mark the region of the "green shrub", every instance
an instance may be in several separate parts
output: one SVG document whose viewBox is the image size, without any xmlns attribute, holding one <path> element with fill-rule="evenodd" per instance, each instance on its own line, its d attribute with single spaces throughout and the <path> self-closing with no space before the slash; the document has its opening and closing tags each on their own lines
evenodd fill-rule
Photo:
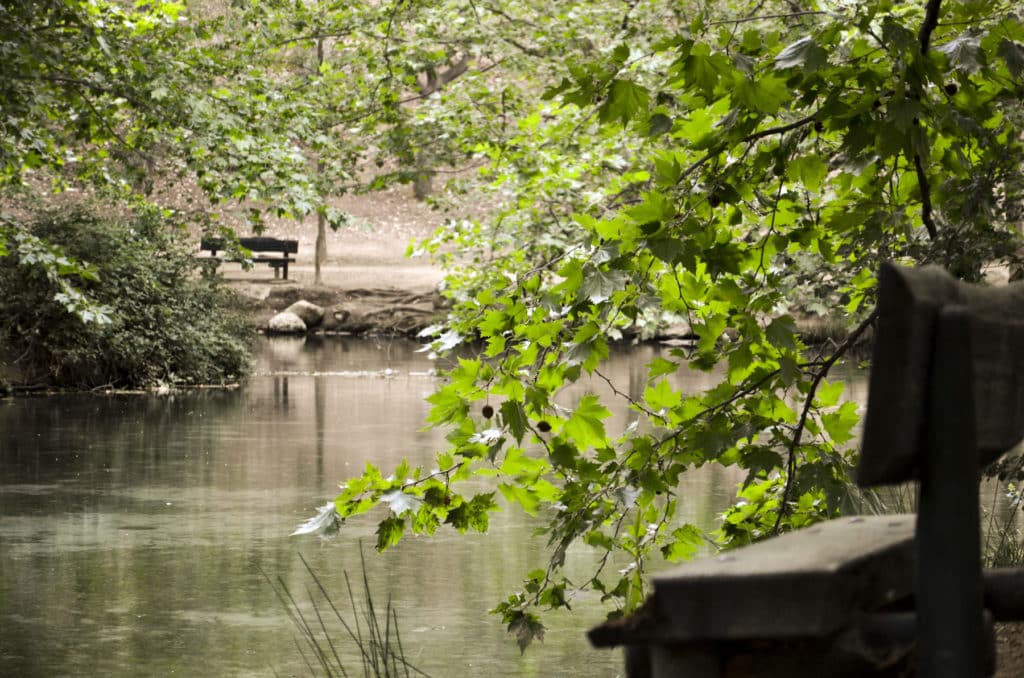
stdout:
<svg viewBox="0 0 1024 678">
<path fill-rule="evenodd" d="M 13 361 L 23 381 L 62 388 L 91 388 L 107 385 L 119 388 L 141 388 L 163 383 L 176 384 L 225 383 L 237 380 L 247 369 L 249 357 L 247 338 L 252 335 L 239 314 L 233 311 L 233 294 L 215 281 L 196 276 L 196 263 L 184 241 L 184 232 L 154 212 L 142 211 L 127 216 L 105 217 L 94 207 L 77 207 L 43 213 L 21 228 L 7 230 L 6 257 L 0 257 L 0 340 L 4 345 L 4 360 Z M 62 273 L 64 268 L 78 277 L 71 288 Z M 88 263 L 88 272 L 84 276 L 75 261 Z"/>
</svg>

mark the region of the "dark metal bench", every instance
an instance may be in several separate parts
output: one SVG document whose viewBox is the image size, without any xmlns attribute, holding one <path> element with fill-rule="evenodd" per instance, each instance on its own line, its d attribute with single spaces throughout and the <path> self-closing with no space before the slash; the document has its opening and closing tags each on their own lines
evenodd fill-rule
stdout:
<svg viewBox="0 0 1024 678">
<path fill-rule="evenodd" d="M 1024 620 L 1024 570 L 982 570 L 978 470 L 1024 439 L 1024 285 L 990 288 L 958 282 L 936 266 L 912 270 L 885 264 L 880 272 L 878 317 L 862 448 L 855 479 L 863 487 L 919 481 L 918 514 L 841 518 L 679 567 L 653 579 L 653 593 L 638 613 L 591 629 L 589 639 L 597 647 L 626 646 L 629 677 L 825 676 L 908 675 L 966 677 L 991 675 L 996 664 L 992 620 Z"/>
<path fill-rule="evenodd" d="M 287 280 L 289 263 L 294 263 L 296 259 L 292 256 L 298 252 L 298 240 L 285 240 L 267 237 L 243 237 L 238 239 L 238 244 L 250 254 L 243 256 L 229 256 L 228 261 L 261 263 L 266 264 L 274 268 L 275 278 L 282 277 Z M 218 256 L 218 252 L 225 252 L 229 250 L 222 238 L 204 238 L 201 242 L 200 251 L 209 251 L 211 255 L 205 258 L 218 264 L 225 258 Z M 265 253 L 276 253 L 271 256 Z"/>
</svg>

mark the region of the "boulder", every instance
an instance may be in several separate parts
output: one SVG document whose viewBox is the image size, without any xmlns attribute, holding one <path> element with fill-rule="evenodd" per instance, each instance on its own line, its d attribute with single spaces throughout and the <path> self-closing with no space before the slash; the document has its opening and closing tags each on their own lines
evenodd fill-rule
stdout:
<svg viewBox="0 0 1024 678">
<path fill-rule="evenodd" d="M 310 328 L 315 327 L 321 324 L 324 318 L 325 312 L 324 308 L 304 300 L 298 300 L 285 309 L 284 313 L 291 313 L 297 316 L 304 322 L 306 327 Z"/>
<path fill-rule="evenodd" d="M 268 321 L 267 331 L 272 333 L 287 334 L 304 334 L 307 330 L 306 324 L 301 317 L 294 313 L 286 310 L 275 315 Z"/>
</svg>

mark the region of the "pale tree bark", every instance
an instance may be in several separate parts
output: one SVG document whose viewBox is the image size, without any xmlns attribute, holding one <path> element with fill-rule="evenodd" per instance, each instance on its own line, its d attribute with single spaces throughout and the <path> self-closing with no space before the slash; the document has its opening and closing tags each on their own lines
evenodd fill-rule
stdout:
<svg viewBox="0 0 1024 678">
<path fill-rule="evenodd" d="M 326 219 L 323 213 L 320 211 L 317 215 L 317 234 L 315 250 L 315 270 L 314 281 L 315 285 L 322 285 L 322 266 L 326 261 L 327 254 L 326 241 Z"/>
<path fill-rule="evenodd" d="M 326 239 L 326 219 L 322 208 L 317 214 L 317 235 L 315 247 L 314 268 L 314 285 L 322 285 L 322 266 L 326 261 L 327 254 Z M 318 38 L 316 45 L 317 67 L 318 73 L 324 61 L 324 43 L 323 38 Z M 316 175 L 318 185 L 323 186 L 324 164 L 322 158 L 317 158 Z"/>
</svg>

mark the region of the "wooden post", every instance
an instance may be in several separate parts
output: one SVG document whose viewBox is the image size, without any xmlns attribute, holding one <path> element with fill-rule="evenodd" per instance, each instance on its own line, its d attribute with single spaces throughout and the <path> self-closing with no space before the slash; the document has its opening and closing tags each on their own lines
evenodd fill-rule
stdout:
<svg viewBox="0 0 1024 678">
<path fill-rule="evenodd" d="M 927 398 L 924 453 L 920 455 L 920 488 L 917 527 L 916 590 L 918 655 L 920 674 L 926 678 L 972 678 L 983 674 L 983 604 L 980 557 L 980 529 L 977 444 L 975 432 L 974 383 L 971 356 L 970 315 L 964 306 L 949 306 L 940 310 L 936 321 L 935 344 Z"/>
</svg>

